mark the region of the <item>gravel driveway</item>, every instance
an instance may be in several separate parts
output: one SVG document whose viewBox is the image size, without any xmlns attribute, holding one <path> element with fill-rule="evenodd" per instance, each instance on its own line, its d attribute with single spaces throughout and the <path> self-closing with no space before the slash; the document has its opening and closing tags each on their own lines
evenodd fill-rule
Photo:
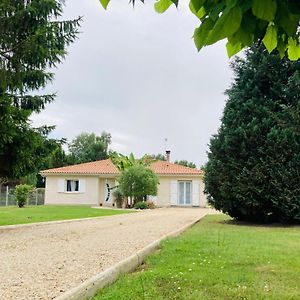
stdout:
<svg viewBox="0 0 300 300">
<path fill-rule="evenodd" d="M 215 212 L 209 209 L 189 208 L 167 208 L 128 214 L 105 217 L 89 220 L 48 224 L 10 229 L 0 229 L 0 299 L 24 299 L 28 300 L 35 299 L 52 299 L 69 289 L 74 287 L 103 270 L 131 255 L 148 244 L 168 233 L 177 229 L 189 223 L 206 214 Z"/>
</svg>

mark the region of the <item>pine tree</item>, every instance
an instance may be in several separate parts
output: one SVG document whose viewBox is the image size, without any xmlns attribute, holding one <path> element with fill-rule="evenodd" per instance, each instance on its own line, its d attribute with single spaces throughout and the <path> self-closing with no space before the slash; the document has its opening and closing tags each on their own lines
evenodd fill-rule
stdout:
<svg viewBox="0 0 300 300">
<path fill-rule="evenodd" d="M 239 58 L 235 60 L 232 67 L 235 73 L 235 77 L 232 87 L 227 91 L 228 99 L 218 134 L 211 139 L 210 145 L 209 160 L 207 164 L 205 177 L 206 191 L 209 197 L 209 201 L 215 208 L 224 212 L 237 219 L 242 220 L 265 222 L 277 221 L 286 222 L 300 222 L 300 61 L 291 62 L 286 59 L 281 60 L 275 55 L 269 55 L 261 46 L 255 46 L 248 50 L 244 59 Z"/>
<path fill-rule="evenodd" d="M 46 137 L 53 127 L 32 128 L 29 119 L 32 113 L 39 113 L 46 105 L 54 100 L 55 94 L 41 95 L 38 90 L 45 87 L 55 76 L 48 69 L 58 65 L 66 55 L 66 47 L 75 40 L 80 19 L 65 21 L 58 20 L 62 16 L 63 1 L 57 0 L 2 0 L 0 6 L 0 142 L 0 177 L 7 177 L 14 178 L 30 174 L 44 157 L 48 155 L 53 142 Z"/>
</svg>

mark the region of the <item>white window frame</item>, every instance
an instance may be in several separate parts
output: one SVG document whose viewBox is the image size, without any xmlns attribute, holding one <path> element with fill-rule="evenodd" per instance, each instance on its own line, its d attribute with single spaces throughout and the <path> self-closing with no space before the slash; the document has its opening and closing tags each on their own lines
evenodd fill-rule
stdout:
<svg viewBox="0 0 300 300">
<path fill-rule="evenodd" d="M 178 180 L 178 189 L 177 198 L 177 202 L 179 206 L 192 206 L 193 198 L 193 187 L 192 180 Z M 180 203 L 180 183 L 184 183 L 184 203 Z M 190 203 L 186 203 L 186 183 L 189 183 L 190 185 Z"/>
<path fill-rule="evenodd" d="M 65 193 L 79 193 L 80 191 L 80 180 L 78 179 L 65 179 Z M 68 190 L 68 181 L 72 181 L 75 182 L 75 186 L 76 186 L 76 182 L 78 182 L 78 190 L 76 191 L 77 190 L 71 191 L 73 190 L 69 191 Z"/>
</svg>

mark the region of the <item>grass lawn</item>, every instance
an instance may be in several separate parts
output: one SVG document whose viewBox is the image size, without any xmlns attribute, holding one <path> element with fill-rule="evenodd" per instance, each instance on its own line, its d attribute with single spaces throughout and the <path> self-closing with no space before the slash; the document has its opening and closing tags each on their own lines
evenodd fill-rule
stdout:
<svg viewBox="0 0 300 300">
<path fill-rule="evenodd" d="M 145 264 L 137 272 L 123 276 L 114 284 L 100 291 L 94 300 L 151 299 L 159 300 L 174 299 L 192 299 L 197 300 L 208 299 L 212 300 L 219 299 L 276 299 L 280 300 L 289 299 L 300 299 L 300 227 L 289 227 L 238 225 L 224 215 L 206 216 L 199 224 L 198 224 L 178 238 L 169 240 L 164 242 L 160 251 L 148 258 Z"/>
<path fill-rule="evenodd" d="M 63 206 L 47 205 L 45 206 L 28 206 L 23 208 L 13 207 L 0 207 L 0 226 L 5 225 L 20 224 L 49 221 L 60 220 L 75 219 L 93 217 L 108 216 L 118 214 L 123 214 L 131 211 L 120 210 L 106 209 L 98 209 L 92 208 L 88 206 Z"/>
</svg>

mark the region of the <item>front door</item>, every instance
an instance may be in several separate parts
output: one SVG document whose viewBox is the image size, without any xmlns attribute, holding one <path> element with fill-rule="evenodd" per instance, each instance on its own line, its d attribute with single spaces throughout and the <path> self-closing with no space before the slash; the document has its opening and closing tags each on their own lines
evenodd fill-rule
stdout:
<svg viewBox="0 0 300 300">
<path fill-rule="evenodd" d="M 179 181 L 178 184 L 179 185 L 178 187 L 179 191 L 178 196 L 178 201 L 179 205 L 191 205 L 191 198 L 192 182 L 190 181 Z"/>
<path fill-rule="evenodd" d="M 115 186 L 115 180 L 113 179 L 106 179 L 104 185 L 105 183 L 104 190 L 104 204 L 111 205 L 112 203 L 112 192 Z"/>
</svg>

